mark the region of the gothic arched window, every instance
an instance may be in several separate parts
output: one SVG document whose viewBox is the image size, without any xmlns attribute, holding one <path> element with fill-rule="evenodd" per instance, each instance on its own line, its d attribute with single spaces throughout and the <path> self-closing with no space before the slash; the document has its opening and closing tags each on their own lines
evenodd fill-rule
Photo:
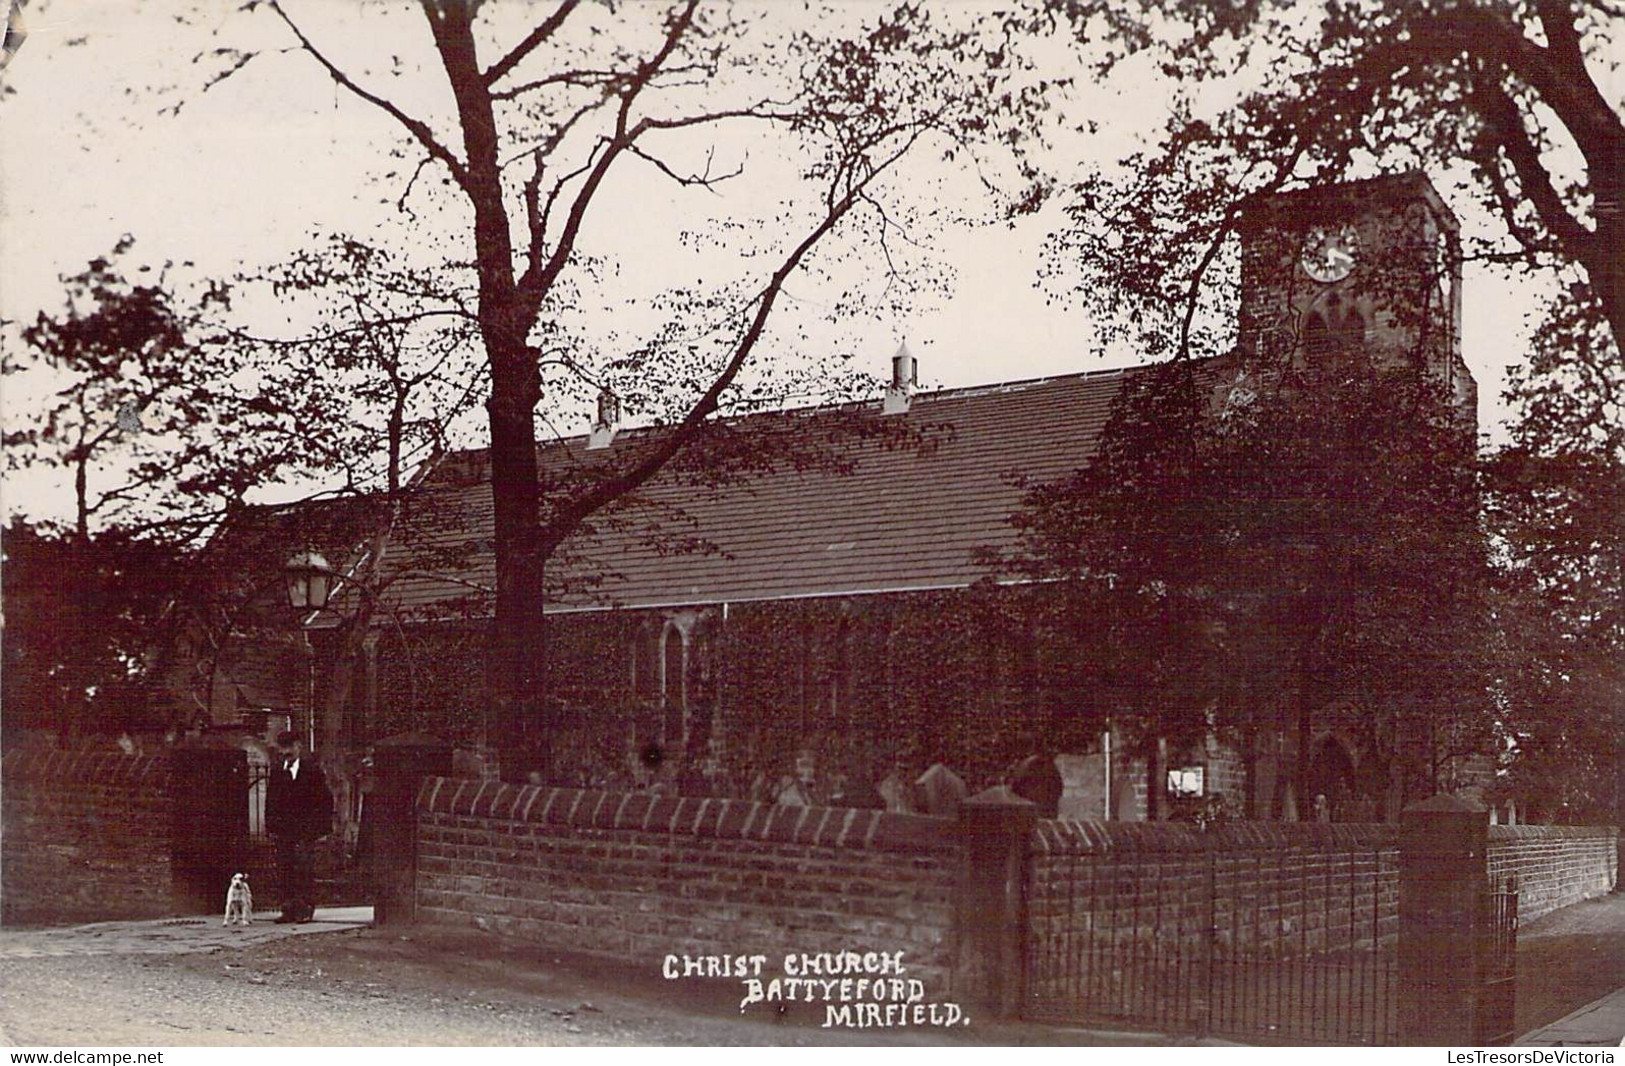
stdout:
<svg viewBox="0 0 1625 1066">
<path fill-rule="evenodd" d="M 1331 350 L 1331 335 L 1324 317 L 1318 311 L 1309 313 L 1303 332 L 1303 344 L 1306 357 L 1310 365 L 1318 365 Z"/>
<path fill-rule="evenodd" d="M 1344 346 L 1351 348 L 1363 344 L 1365 337 L 1366 325 L 1364 317 L 1357 308 L 1350 308 L 1347 314 L 1340 325 L 1339 334 Z"/>
<path fill-rule="evenodd" d="M 663 691 L 661 672 L 661 642 L 663 634 L 650 623 L 646 621 L 631 630 L 627 637 L 628 663 L 628 694 L 630 702 L 646 704 L 660 699 Z"/>
<path fill-rule="evenodd" d="M 850 722 L 853 716 L 854 686 L 852 659 L 853 625 L 851 617 L 843 614 L 837 622 L 834 638 L 833 661 L 829 682 L 829 723 Z"/>
<path fill-rule="evenodd" d="M 684 630 L 674 622 L 667 622 L 662 635 L 660 653 L 660 691 L 664 715 L 664 739 L 669 750 L 681 746 L 686 730 L 687 691 L 687 650 Z"/>
<path fill-rule="evenodd" d="M 1348 372 L 1354 367 L 1365 343 L 1366 321 L 1358 308 L 1351 306 L 1342 314 L 1335 301 L 1324 316 L 1320 311 L 1311 312 L 1306 321 L 1304 329 L 1304 349 L 1308 366 L 1334 372 Z"/>
</svg>

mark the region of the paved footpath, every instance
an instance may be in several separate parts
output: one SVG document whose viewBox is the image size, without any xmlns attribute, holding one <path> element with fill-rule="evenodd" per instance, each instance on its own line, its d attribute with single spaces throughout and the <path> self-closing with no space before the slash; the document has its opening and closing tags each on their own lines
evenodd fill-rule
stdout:
<svg viewBox="0 0 1625 1066">
<path fill-rule="evenodd" d="M 1518 982 L 1516 1008 L 1518 1030 L 1525 1034 L 1516 1041 L 1522 1046 L 1592 1045 L 1620 1046 L 1625 1037 L 1625 893 L 1617 892 L 1558 910 L 1520 927 L 1516 965 Z"/>
<path fill-rule="evenodd" d="M 1603 1046 L 1610 1047 L 1625 1046 L 1625 987 L 1555 1022 L 1527 1033 L 1516 1041 L 1516 1046 L 1565 1047 Z"/>
<path fill-rule="evenodd" d="M 275 913 L 258 913 L 250 926 L 222 926 L 220 918 L 187 917 L 147 921 L 106 922 L 69 927 L 0 930 L 0 959 L 12 959 L 110 954 L 185 954 L 244 948 L 295 936 L 368 927 L 372 920 L 372 907 L 319 908 L 313 921 L 306 923 L 275 924 Z"/>
</svg>

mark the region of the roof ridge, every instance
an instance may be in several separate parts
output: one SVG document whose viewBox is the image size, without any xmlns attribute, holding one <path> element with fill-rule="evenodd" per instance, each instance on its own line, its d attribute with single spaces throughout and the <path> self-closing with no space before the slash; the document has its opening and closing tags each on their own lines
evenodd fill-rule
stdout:
<svg viewBox="0 0 1625 1066">
<path fill-rule="evenodd" d="M 913 393 L 913 400 L 934 402 L 1021 390 L 1040 385 L 1105 377 L 1149 370 L 1166 364 L 1166 361 L 1096 369 L 951 387 Z M 759 418 L 868 409 L 880 410 L 881 401 L 878 397 L 793 407 L 766 409 L 728 417 L 725 421 L 738 422 Z M 447 451 L 441 458 L 444 463 L 486 455 L 490 450 L 489 445 Z M 585 432 L 538 442 L 538 449 L 587 441 L 589 434 Z M 620 432 L 629 435 L 670 428 L 662 425 L 629 426 Z M 1191 359 L 1197 363 L 1213 361 L 1223 356 Z"/>
</svg>

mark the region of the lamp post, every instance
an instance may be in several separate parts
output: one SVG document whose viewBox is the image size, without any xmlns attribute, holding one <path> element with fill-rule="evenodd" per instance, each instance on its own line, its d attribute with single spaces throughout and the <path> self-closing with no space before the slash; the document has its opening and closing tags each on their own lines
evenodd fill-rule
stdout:
<svg viewBox="0 0 1625 1066">
<path fill-rule="evenodd" d="M 315 738 L 316 710 L 314 704 L 314 680 L 315 668 L 314 649 L 310 640 L 308 626 L 309 618 L 326 607 L 333 583 L 333 572 L 324 557 L 313 551 L 304 551 L 289 559 L 282 569 L 288 602 L 297 619 L 304 642 L 307 661 L 307 725 L 308 747 L 313 753 L 316 749 Z"/>
</svg>

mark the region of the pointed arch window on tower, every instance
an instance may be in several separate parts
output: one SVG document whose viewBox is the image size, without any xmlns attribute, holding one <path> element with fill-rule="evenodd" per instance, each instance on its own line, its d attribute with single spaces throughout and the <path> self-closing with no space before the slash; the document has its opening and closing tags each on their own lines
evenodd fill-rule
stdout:
<svg viewBox="0 0 1625 1066">
<path fill-rule="evenodd" d="M 1346 373 L 1353 370 L 1364 348 L 1366 336 L 1366 319 L 1357 307 L 1350 305 L 1345 310 L 1335 298 L 1323 313 L 1317 310 L 1310 313 L 1305 323 L 1303 336 L 1306 361 L 1310 367 L 1336 373 Z"/>
<path fill-rule="evenodd" d="M 1350 307 L 1336 330 L 1338 356 L 1345 365 L 1350 364 L 1362 353 L 1365 343 L 1366 325 L 1364 317 L 1357 307 Z"/>
<path fill-rule="evenodd" d="M 1305 323 L 1303 334 L 1305 355 L 1310 365 L 1321 365 L 1330 349 L 1330 333 L 1324 316 L 1317 311 L 1310 313 Z"/>
</svg>

